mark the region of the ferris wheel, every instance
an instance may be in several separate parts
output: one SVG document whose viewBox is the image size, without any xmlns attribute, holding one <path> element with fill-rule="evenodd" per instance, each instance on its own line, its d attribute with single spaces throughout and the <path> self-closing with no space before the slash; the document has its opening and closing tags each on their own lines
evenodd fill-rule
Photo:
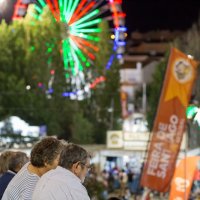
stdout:
<svg viewBox="0 0 200 200">
<path fill-rule="evenodd" d="M 65 71 L 65 76 L 68 81 L 70 80 L 72 84 L 72 91 L 63 93 L 63 96 L 67 96 L 71 97 L 88 91 L 106 79 L 103 75 L 93 78 L 93 82 L 88 83 L 85 79 L 84 68 L 89 68 L 95 59 L 95 54 L 100 50 L 97 45 L 100 39 L 97 34 L 102 31 L 97 25 L 104 20 L 108 20 L 112 22 L 111 33 L 113 41 L 113 52 L 109 59 L 105 68 L 108 70 L 111 66 L 114 59 L 117 58 L 121 64 L 123 61 L 123 56 L 125 49 L 125 38 L 126 34 L 125 19 L 125 14 L 122 10 L 122 0 L 17 0 L 13 16 L 13 20 L 17 20 L 25 16 L 28 8 L 28 4 L 34 3 L 35 9 L 33 16 L 37 19 L 41 19 L 42 13 L 47 6 L 50 10 L 52 15 L 57 23 L 62 23 L 63 29 L 67 32 L 62 39 L 62 58 Z M 49 80 L 48 87 L 49 94 L 53 91 L 54 70 L 51 69 L 51 76 Z"/>
</svg>

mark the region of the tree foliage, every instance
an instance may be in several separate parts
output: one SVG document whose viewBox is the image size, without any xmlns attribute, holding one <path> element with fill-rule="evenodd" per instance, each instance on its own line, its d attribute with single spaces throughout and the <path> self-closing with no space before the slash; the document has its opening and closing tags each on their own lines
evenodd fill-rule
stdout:
<svg viewBox="0 0 200 200">
<path fill-rule="evenodd" d="M 153 75 L 153 80 L 147 87 L 148 104 L 147 109 L 147 118 L 149 129 L 152 130 L 155 117 L 160 96 L 162 88 L 162 85 L 165 74 L 167 64 L 168 54 L 168 52 L 165 56 L 165 57 L 156 67 L 155 71 Z"/>
<path fill-rule="evenodd" d="M 33 8 L 29 7 L 28 13 L 24 19 L 12 23 L 8 25 L 3 21 L 0 25 L 0 94 L 0 121 L 11 115 L 16 115 L 33 125 L 47 125 L 48 135 L 56 135 L 60 138 L 85 144 L 94 142 L 97 143 L 104 143 L 107 129 L 111 127 L 115 128 L 119 117 L 119 98 L 118 94 L 119 80 L 118 64 L 114 63 L 110 71 L 105 71 L 105 66 L 112 51 L 112 41 L 110 40 L 109 27 L 106 23 L 101 24 L 103 31 L 99 36 L 101 38 L 98 45 L 100 50 L 91 72 L 99 76 L 103 75 L 107 77 L 106 82 L 98 85 L 92 92 L 92 97 L 81 102 L 69 100 L 61 95 L 65 90 L 66 86 L 62 58 L 60 51 L 61 42 L 63 35 L 62 30 L 62 26 L 54 21 L 51 16 L 50 11 L 46 8 L 41 17 L 42 20 L 34 20 L 29 13 Z M 51 76 L 50 71 L 56 68 L 56 72 L 54 76 L 53 85 L 54 92 L 51 94 L 47 93 Z M 108 110 L 112 105 L 115 114 L 111 116 Z"/>
</svg>

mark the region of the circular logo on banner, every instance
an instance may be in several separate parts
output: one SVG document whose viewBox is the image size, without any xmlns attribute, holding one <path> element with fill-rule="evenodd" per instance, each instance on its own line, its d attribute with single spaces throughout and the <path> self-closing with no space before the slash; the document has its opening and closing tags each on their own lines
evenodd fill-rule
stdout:
<svg viewBox="0 0 200 200">
<path fill-rule="evenodd" d="M 175 178 L 176 190 L 180 192 L 184 192 L 186 189 L 186 188 L 190 186 L 190 180 L 185 179 L 181 177 L 177 177 Z"/>
<path fill-rule="evenodd" d="M 191 64 L 184 60 L 179 60 L 175 63 L 174 67 L 174 71 L 173 72 L 175 77 L 178 82 L 184 83 L 188 81 L 192 78 L 193 74 L 193 69 Z"/>
</svg>

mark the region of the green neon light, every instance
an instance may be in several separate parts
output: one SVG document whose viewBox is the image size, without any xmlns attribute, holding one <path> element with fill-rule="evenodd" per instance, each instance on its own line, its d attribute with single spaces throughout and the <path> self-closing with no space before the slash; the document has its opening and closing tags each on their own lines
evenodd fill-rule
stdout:
<svg viewBox="0 0 200 200">
<path fill-rule="evenodd" d="M 72 6 L 73 0 L 69 0 L 68 2 L 67 9 L 65 14 L 65 18 L 68 23 L 69 14 L 70 16 L 70 11 L 72 8 Z"/>
<path fill-rule="evenodd" d="M 63 13 L 66 13 L 67 5 L 68 0 L 64 0 L 64 4 Z"/>
<path fill-rule="evenodd" d="M 33 51 L 35 50 L 35 46 L 31 46 L 30 49 L 30 51 L 34 52 Z"/>
<path fill-rule="evenodd" d="M 74 28 L 70 29 L 70 32 L 71 30 L 73 34 L 73 32 L 80 33 L 96 33 L 101 32 L 102 29 L 98 28 L 88 29 L 72 29 Z"/>
<path fill-rule="evenodd" d="M 73 27 L 77 28 L 81 28 L 90 26 L 96 24 L 100 23 L 102 20 L 103 19 L 99 18 L 85 23 L 83 24 L 76 25 Z"/>
<path fill-rule="evenodd" d="M 66 64 L 65 66 L 65 70 L 66 68 L 67 70 L 69 65 L 72 70 L 75 68 L 75 64 L 73 55 L 71 54 L 73 54 L 72 49 L 70 45 L 69 40 L 65 40 L 65 47 L 63 49 L 63 54 L 64 52 L 63 56 Z"/>
<path fill-rule="evenodd" d="M 42 0 L 38 0 L 38 2 L 42 5 L 40 6 L 45 7 L 46 5 L 46 3 Z"/>
<path fill-rule="evenodd" d="M 59 7 L 63 7 L 63 0 L 59 0 Z"/>
<path fill-rule="evenodd" d="M 89 19 L 93 17 L 99 13 L 100 12 L 99 9 L 97 9 L 93 11 L 87 15 L 75 22 L 71 24 L 71 26 L 78 25 L 83 22 L 84 22 Z"/>
<path fill-rule="evenodd" d="M 52 48 L 50 46 L 47 50 L 47 53 L 51 53 L 52 52 Z"/>
<path fill-rule="evenodd" d="M 77 6 L 79 2 L 79 0 L 75 0 L 70 11 L 68 17 L 67 15 L 66 21 L 69 22 Z"/>
<path fill-rule="evenodd" d="M 65 76 L 66 80 L 67 79 L 70 77 L 69 73 L 66 73 Z"/>
<path fill-rule="evenodd" d="M 59 4 L 60 12 L 60 20 L 63 21 L 64 21 L 63 10 L 63 4 L 62 0 L 59 0 Z"/>
<path fill-rule="evenodd" d="M 49 59 L 48 57 L 47 64 L 51 64 L 52 61 L 52 57 L 50 57 Z"/>
<path fill-rule="evenodd" d="M 192 119 L 196 114 L 198 110 L 198 107 L 195 105 L 189 105 L 186 110 L 186 115 L 188 119 Z"/>
<path fill-rule="evenodd" d="M 78 70 L 79 69 L 83 68 L 78 58 L 78 57 L 73 48 L 72 47 L 71 51 L 74 59 L 76 63 L 76 64 L 74 68 L 72 70 L 73 75 L 76 75 Z"/>
<path fill-rule="evenodd" d="M 41 14 L 43 11 L 39 6 L 35 5 L 35 8 L 38 13 Z"/>
<path fill-rule="evenodd" d="M 73 36 L 78 36 L 78 37 L 93 41 L 98 42 L 100 41 L 100 38 L 98 37 L 87 35 L 82 33 L 72 32 L 71 34 L 75 35 Z"/>
<path fill-rule="evenodd" d="M 63 54 L 64 68 L 67 69 L 68 69 L 68 63 L 71 65 L 73 65 L 73 62 L 71 62 L 72 58 L 70 57 L 72 57 L 70 53 L 70 48 L 69 44 L 67 40 L 63 40 L 62 45 Z"/>
<path fill-rule="evenodd" d="M 81 45 L 79 49 L 79 44 L 74 40 L 70 39 L 70 35 L 66 34 L 66 39 L 62 41 L 62 54 L 65 72 L 66 72 L 65 77 L 69 78 L 72 72 L 72 75 L 76 75 L 79 71 L 83 71 L 83 62 L 85 67 L 90 67 L 91 63 L 89 62 L 91 61 L 86 58 L 88 57 L 81 47 Z M 79 19 L 71 24 L 68 31 L 73 35 L 88 40 L 97 42 L 100 41 L 100 38 L 94 35 L 89 35 L 87 34 L 94 33 L 98 33 L 102 31 L 101 29 L 95 26 L 103 20 L 100 18 L 95 19 L 100 12 L 99 8 L 94 10 L 92 8 L 92 11 L 85 14 Z M 77 16 L 73 16 L 75 11 L 77 7 L 80 2 L 80 0 L 57 0 L 59 5 L 60 13 L 60 21 L 66 23 L 66 24 L 70 22 L 71 18 L 73 18 Z M 43 11 L 41 8 L 42 5 L 42 8 L 48 5 L 45 0 L 38 0 L 41 6 L 39 6 L 35 5 L 35 9 L 39 15 L 35 14 L 33 14 L 35 18 L 40 20 L 41 18 L 41 14 Z M 47 48 L 46 53 L 50 53 L 53 51 L 53 47 L 49 45 Z M 51 62 L 51 59 L 48 59 L 48 62 Z M 53 4 L 54 0 L 51 0 L 52 4 Z"/>
<path fill-rule="evenodd" d="M 86 62 L 86 67 L 90 67 L 90 62 Z"/>
<path fill-rule="evenodd" d="M 70 43 L 74 49 L 76 51 L 74 52 L 78 52 L 77 53 L 83 62 L 86 62 L 87 59 L 82 52 L 77 46 L 74 41 L 70 39 Z"/>
</svg>

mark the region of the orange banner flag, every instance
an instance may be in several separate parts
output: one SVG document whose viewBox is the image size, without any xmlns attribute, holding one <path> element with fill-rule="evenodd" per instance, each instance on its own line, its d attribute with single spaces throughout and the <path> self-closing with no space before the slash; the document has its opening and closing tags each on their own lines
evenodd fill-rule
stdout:
<svg viewBox="0 0 200 200">
<path fill-rule="evenodd" d="M 186 109 L 191 96 L 192 89 L 194 81 L 195 81 L 198 62 L 190 58 L 186 55 L 177 49 L 173 48 L 171 50 L 162 90 L 152 132 L 152 136 L 150 145 L 148 150 L 147 161 L 144 166 L 141 179 L 141 185 L 160 192 L 164 192 L 168 191 L 169 187 L 174 171 L 176 161 L 179 151 L 186 123 Z"/>
<path fill-rule="evenodd" d="M 184 159 L 182 159 L 176 168 L 171 184 L 170 196 L 169 200 L 183 200 L 188 199 L 191 189 L 193 182 L 195 172 L 197 168 L 198 161 L 200 161 L 200 156 L 194 156 L 192 157 L 187 157 Z"/>
</svg>

